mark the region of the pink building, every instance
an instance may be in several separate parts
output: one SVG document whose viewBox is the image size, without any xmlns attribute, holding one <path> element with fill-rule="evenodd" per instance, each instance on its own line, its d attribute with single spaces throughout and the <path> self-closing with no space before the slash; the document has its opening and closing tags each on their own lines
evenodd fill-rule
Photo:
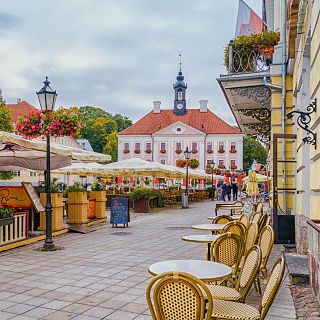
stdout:
<svg viewBox="0 0 320 320">
<path fill-rule="evenodd" d="M 184 77 L 180 68 L 175 85 L 174 83 L 175 97 L 174 104 L 172 109 L 160 109 L 161 101 L 154 101 L 153 110 L 146 115 L 130 127 L 118 133 L 118 159 L 121 160 L 136 157 L 165 164 L 176 165 L 176 160 L 184 158 L 183 152 L 187 146 L 192 153 L 191 158 L 199 159 L 200 165 L 199 169 L 204 169 L 213 159 L 216 166 L 235 169 L 243 169 L 243 135 L 239 130 L 225 122 L 209 110 L 207 104 L 208 100 L 200 100 L 200 107 L 197 109 L 186 107 L 186 94 L 187 86 L 184 82 Z"/>
</svg>

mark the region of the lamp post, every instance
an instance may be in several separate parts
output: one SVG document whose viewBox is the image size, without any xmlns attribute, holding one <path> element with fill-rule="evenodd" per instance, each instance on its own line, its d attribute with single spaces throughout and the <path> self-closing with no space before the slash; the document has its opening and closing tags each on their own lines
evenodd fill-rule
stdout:
<svg viewBox="0 0 320 320">
<path fill-rule="evenodd" d="M 212 191 L 212 201 L 214 201 L 214 197 L 213 182 L 213 172 L 215 165 L 215 163 L 213 159 L 212 160 L 210 164 L 211 171 L 212 185 L 211 183 Z"/>
<path fill-rule="evenodd" d="M 49 132 L 46 136 L 46 163 L 45 178 L 46 200 L 45 210 L 46 220 L 46 236 L 45 241 L 43 246 L 43 250 L 48 251 L 56 250 L 55 249 L 52 236 L 52 206 L 51 201 L 50 178 L 50 172 L 51 168 L 50 157 L 50 136 Z M 57 94 L 54 90 L 49 86 L 50 83 L 47 76 L 44 82 L 44 86 L 37 92 L 36 92 L 42 112 L 53 112 Z"/>
<path fill-rule="evenodd" d="M 188 148 L 187 146 L 184 152 L 184 157 L 186 161 L 186 186 L 185 201 L 182 201 L 182 208 L 188 208 L 188 196 L 189 192 L 188 177 L 188 169 L 189 165 L 188 160 L 190 159 L 191 153 Z"/>
</svg>

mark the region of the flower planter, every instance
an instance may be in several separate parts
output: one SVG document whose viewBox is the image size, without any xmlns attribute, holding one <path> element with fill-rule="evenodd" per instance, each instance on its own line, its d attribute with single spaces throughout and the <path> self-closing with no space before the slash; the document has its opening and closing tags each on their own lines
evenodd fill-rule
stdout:
<svg viewBox="0 0 320 320">
<path fill-rule="evenodd" d="M 198 150 L 193 150 L 191 151 L 193 155 L 194 154 L 198 153 Z"/>
<path fill-rule="evenodd" d="M 65 227 L 63 221 L 63 210 L 64 212 L 63 194 L 61 193 L 51 193 L 52 215 L 52 229 L 53 231 L 57 231 L 65 229 Z M 46 230 L 46 215 L 45 211 L 44 211 L 40 213 L 40 226 L 37 228 L 40 230 Z M 45 208 L 47 196 L 46 198 L 46 193 L 41 193 L 40 196 L 40 201 L 43 207 Z"/>
<path fill-rule="evenodd" d="M 229 150 L 231 151 L 229 152 L 234 154 L 238 152 L 235 150 Z"/>
<path fill-rule="evenodd" d="M 87 193 L 85 192 L 68 192 L 68 202 L 67 200 L 68 208 L 68 216 L 67 223 L 71 223 L 80 224 L 87 223 L 88 221 L 87 215 L 88 207 Z"/>
<path fill-rule="evenodd" d="M 126 149 L 125 150 L 124 148 L 123 153 L 126 154 L 130 153 L 130 150 Z"/>
<path fill-rule="evenodd" d="M 160 150 L 160 153 L 165 154 L 166 152 L 166 150 Z"/>
<path fill-rule="evenodd" d="M 150 154 L 152 153 L 152 150 L 145 150 L 145 153 Z"/>
<path fill-rule="evenodd" d="M 94 199 L 95 201 L 95 218 L 99 219 L 103 219 L 106 218 L 106 191 L 91 191 L 90 194 L 90 199 Z"/>
<path fill-rule="evenodd" d="M 220 154 L 224 154 L 225 152 L 225 150 L 218 150 L 219 155 Z"/>
<path fill-rule="evenodd" d="M 141 199 L 134 201 L 134 211 L 140 213 L 148 213 L 149 211 L 149 200 L 145 198 L 141 198 Z"/>
<path fill-rule="evenodd" d="M 182 152 L 182 150 L 176 150 L 176 152 L 175 150 L 176 154 L 181 154 Z"/>
<path fill-rule="evenodd" d="M 94 219 L 95 217 L 95 201 L 97 200 L 93 199 L 89 199 L 88 205 L 87 216 L 88 219 Z"/>
<path fill-rule="evenodd" d="M 207 150 L 207 152 L 206 150 L 207 154 L 212 154 L 213 152 L 213 150 Z"/>
<path fill-rule="evenodd" d="M 135 155 L 136 154 L 140 154 L 142 152 L 139 150 L 134 150 Z"/>
<path fill-rule="evenodd" d="M 0 221 L 0 227 L 3 226 L 9 225 L 13 223 L 14 219 L 14 217 L 8 217 L 6 218 L 1 218 Z"/>
</svg>

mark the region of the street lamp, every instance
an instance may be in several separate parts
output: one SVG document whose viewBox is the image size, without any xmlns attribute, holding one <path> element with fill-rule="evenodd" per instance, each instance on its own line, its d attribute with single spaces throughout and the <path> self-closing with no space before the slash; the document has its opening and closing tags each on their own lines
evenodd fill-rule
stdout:
<svg viewBox="0 0 320 320">
<path fill-rule="evenodd" d="M 212 201 L 214 201 L 214 197 L 213 182 L 213 173 L 215 165 L 215 163 L 213 159 L 212 160 L 210 163 L 211 172 L 212 182 L 211 186 L 212 188 Z"/>
<path fill-rule="evenodd" d="M 190 159 L 191 153 L 188 148 L 187 146 L 184 152 L 184 157 L 186 161 L 186 186 L 185 201 L 182 201 L 182 208 L 188 208 L 188 195 L 189 191 L 188 178 L 188 169 L 189 165 L 188 160 Z"/>
<path fill-rule="evenodd" d="M 56 250 L 53 242 L 52 233 L 52 212 L 50 180 L 51 180 L 50 173 L 51 168 L 50 157 L 50 136 L 49 132 L 46 136 L 46 165 L 45 176 L 46 202 L 45 208 L 46 220 L 46 236 L 43 248 L 43 250 L 47 251 Z M 47 76 L 44 82 L 44 86 L 37 92 L 36 92 L 42 112 L 52 112 L 54 109 L 57 94 L 49 85 L 50 83 Z"/>
</svg>

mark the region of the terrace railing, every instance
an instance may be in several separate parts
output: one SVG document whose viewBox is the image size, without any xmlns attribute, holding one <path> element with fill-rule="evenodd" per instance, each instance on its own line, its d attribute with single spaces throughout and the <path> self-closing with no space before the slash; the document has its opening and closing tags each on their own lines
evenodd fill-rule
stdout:
<svg viewBox="0 0 320 320">
<path fill-rule="evenodd" d="M 14 216 L 14 220 L 12 224 L 3 226 L 0 226 L 0 246 L 1 246 L 18 241 L 24 240 L 27 236 L 26 231 L 27 215 L 28 214 L 25 213 L 17 215 Z"/>
</svg>

